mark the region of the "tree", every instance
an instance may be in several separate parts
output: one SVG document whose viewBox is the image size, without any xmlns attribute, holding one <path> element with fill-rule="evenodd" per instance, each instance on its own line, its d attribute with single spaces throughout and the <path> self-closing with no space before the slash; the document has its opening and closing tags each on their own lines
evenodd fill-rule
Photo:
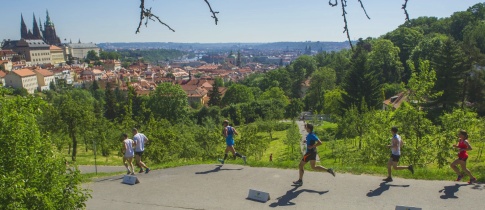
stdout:
<svg viewBox="0 0 485 210">
<path fill-rule="evenodd" d="M 111 83 L 110 85 L 109 81 L 106 85 L 105 91 L 105 95 L 104 100 L 105 100 L 105 104 L 104 111 L 105 109 L 104 115 L 108 120 L 113 121 L 118 117 L 117 106 L 117 101 L 114 93 L 111 87 Z"/>
<path fill-rule="evenodd" d="M 25 98 L 17 97 L 12 99 L 0 98 L 0 114 L 2 117 L 0 121 L 0 132 L 3 144 L 0 149 L 0 185 L 2 189 L 0 192 L 0 209 L 78 209 L 85 208 L 85 203 L 90 196 L 87 191 L 80 186 L 81 182 L 81 176 L 79 172 L 66 167 L 64 159 L 54 151 L 50 141 L 54 140 L 49 135 L 41 134 L 36 119 L 40 112 L 42 106 L 51 106 L 44 103 L 37 98 Z"/>
<path fill-rule="evenodd" d="M 292 119 L 298 117 L 302 111 L 304 105 L 300 98 L 293 98 L 285 109 L 285 117 L 288 118 Z"/>
<path fill-rule="evenodd" d="M 221 87 L 223 82 L 221 78 L 216 78 L 213 85 L 212 89 L 209 93 L 209 103 L 208 101 L 209 106 L 220 106 L 221 104 L 221 94 L 219 91 L 220 87 Z"/>
<path fill-rule="evenodd" d="M 369 45 L 360 39 L 357 45 L 356 50 L 353 56 L 352 61 L 352 66 L 349 72 L 343 85 L 343 89 L 345 93 L 342 96 L 342 100 L 343 99 L 341 104 L 343 109 L 348 109 L 352 106 L 356 106 L 360 109 L 362 104 L 366 104 L 366 108 L 378 108 L 381 106 L 383 99 L 381 92 L 381 88 L 379 84 L 374 71 L 370 70 L 367 66 L 368 51 Z"/>
<path fill-rule="evenodd" d="M 277 100 L 283 102 L 283 103 L 285 106 L 289 104 L 289 100 L 282 89 L 278 87 L 273 87 L 264 92 L 260 95 L 259 100 Z"/>
<path fill-rule="evenodd" d="M 339 88 L 338 88 L 325 92 L 324 97 L 324 106 L 323 113 L 328 114 L 340 115 L 341 113 L 341 107 L 342 95 L 345 93 Z"/>
<path fill-rule="evenodd" d="M 286 145 L 288 149 L 289 157 L 286 158 L 288 159 L 292 159 L 296 158 L 300 155 L 300 151 L 298 150 L 299 144 L 302 138 L 301 134 L 299 131 L 299 127 L 293 120 L 288 130 L 286 130 L 286 138 L 283 139 L 284 144 Z"/>
<path fill-rule="evenodd" d="M 436 60 L 433 60 L 433 65 L 436 70 L 436 76 L 437 78 L 434 89 L 433 89 L 435 93 L 443 91 L 443 94 L 430 104 L 443 111 L 450 111 L 462 101 L 462 97 L 464 93 L 464 79 L 470 69 L 469 65 L 467 63 L 467 58 L 457 43 L 452 39 L 447 39 L 443 44 L 442 48 L 438 50 Z"/>
<path fill-rule="evenodd" d="M 187 113 L 188 101 L 187 96 L 185 92 L 179 85 L 168 83 L 162 83 L 157 86 L 156 90 L 150 93 L 150 98 L 148 102 L 149 107 L 153 114 L 156 119 L 166 119 L 172 122 L 177 122 L 185 118 Z"/>
<path fill-rule="evenodd" d="M 418 43 L 422 40 L 423 36 L 422 32 L 418 31 L 415 29 L 403 27 L 399 27 L 399 28 L 383 36 L 383 38 L 390 40 L 394 43 L 395 46 L 399 47 L 400 51 L 399 52 L 399 56 L 402 64 L 406 64 L 407 59 L 408 60 L 410 55 L 412 51 Z M 402 76 L 405 82 L 410 78 L 410 72 L 409 67 L 406 65 L 404 67 L 404 71 Z"/>
<path fill-rule="evenodd" d="M 91 61 L 98 61 L 99 59 L 98 55 L 97 55 L 96 51 L 92 50 L 91 50 L 87 52 L 86 59 L 90 60 Z"/>
<path fill-rule="evenodd" d="M 60 130 L 69 135 L 72 141 L 72 161 L 76 161 L 77 149 L 78 138 L 80 134 L 91 127 L 91 125 L 94 120 L 93 104 L 94 100 L 91 95 L 87 91 L 83 90 L 76 90 L 76 89 L 62 95 L 54 101 L 54 105 L 58 111 L 59 117 L 61 121 L 58 126 L 59 126 Z"/>
<path fill-rule="evenodd" d="M 391 41 L 384 39 L 378 39 L 372 42 L 372 50 L 369 54 L 369 68 L 377 73 L 381 84 L 384 83 L 398 83 L 402 81 L 401 76 L 403 73 L 404 69 L 399 57 L 400 48 L 393 45 Z"/>
<path fill-rule="evenodd" d="M 323 67 L 317 69 L 311 76 L 310 82 L 310 86 L 305 97 L 306 106 L 308 110 L 314 110 L 318 112 L 324 112 L 324 95 L 326 91 L 334 90 L 336 82 L 336 75 L 335 70 L 327 67 Z"/>
<path fill-rule="evenodd" d="M 246 86 L 238 84 L 234 84 L 228 88 L 223 98 L 222 99 L 222 104 L 225 106 L 232 104 L 250 102 L 254 100 L 254 96 L 252 91 L 251 90 L 251 89 Z"/>
</svg>

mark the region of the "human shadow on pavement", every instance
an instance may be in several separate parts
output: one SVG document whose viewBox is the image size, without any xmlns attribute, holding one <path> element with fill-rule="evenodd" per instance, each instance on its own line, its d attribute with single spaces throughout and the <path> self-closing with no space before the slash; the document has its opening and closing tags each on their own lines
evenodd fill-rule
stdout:
<svg viewBox="0 0 485 210">
<path fill-rule="evenodd" d="M 211 170 L 201 172 L 197 172 L 194 174 L 206 174 L 218 172 L 222 170 L 241 170 L 244 168 L 233 169 L 229 168 L 225 168 L 221 169 L 221 167 L 224 165 L 217 165 L 217 167 Z"/>
<path fill-rule="evenodd" d="M 377 189 L 373 190 L 369 190 L 371 191 L 367 193 L 367 197 L 372 197 L 379 196 L 385 191 L 389 190 L 391 186 L 392 187 L 408 187 L 411 185 L 400 185 L 386 184 L 389 182 L 382 182 Z"/>
<path fill-rule="evenodd" d="M 292 185 L 294 186 L 294 188 L 286 192 L 286 194 L 277 198 L 278 201 L 270 204 L 269 206 L 274 208 L 280 206 L 288 206 L 297 205 L 293 202 L 290 201 L 294 199 L 294 198 L 298 197 L 301 193 L 305 192 L 310 193 L 317 193 L 320 195 L 322 195 L 329 192 L 328 190 L 326 191 L 318 191 L 305 189 L 297 190 L 300 186 Z"/>
<path fill-rule="evenodd" d="M 445 194 L 443 195 L 441 195 L 440 198 L 443 199 L 455 199 L 459 198 L 454 194 L 457 192 L 458 192 L 460 187 L 462 186 L 466 186 L 469 184 L 456 184 L 454 185 L 448 186 L 444 186 L 444 189 L 443 189 L 438 192 L 443 193 Z"/>
</svg>

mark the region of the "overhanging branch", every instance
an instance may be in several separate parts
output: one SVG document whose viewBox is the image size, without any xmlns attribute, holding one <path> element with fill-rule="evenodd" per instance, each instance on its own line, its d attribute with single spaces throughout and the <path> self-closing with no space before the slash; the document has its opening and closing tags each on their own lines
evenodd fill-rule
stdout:
<svg viewBox="0 0 485 210">
<path fill-rule="evenodd" d="M 173 29 L 167 24 L 162 21 L 161 20 L 158 16 L 153 14 L 151 11 L 152 8 L 146 9 L 145 6 L 145 0 L 140 0 L 140 19 L 139 24 L 135 33 L 139 33 L 140 32 L 140 28 L 144 19 L 145 19 L 145 26 L 147 26 L 149 20 L 154 21 L 154 22 L 157 21 L 161 24 L 165 26 L 170 30 L 174 32 L 176 31 Z"/>
<path fill-rule="evenodd" d="M 403 3 L 402 8 L 404 11 L 405 17 L 405 21 L 409 21 L 409 15 L 407 10 L 407 6 L 408 0 L 405 0 L 404 5 Z"/>
</svg>

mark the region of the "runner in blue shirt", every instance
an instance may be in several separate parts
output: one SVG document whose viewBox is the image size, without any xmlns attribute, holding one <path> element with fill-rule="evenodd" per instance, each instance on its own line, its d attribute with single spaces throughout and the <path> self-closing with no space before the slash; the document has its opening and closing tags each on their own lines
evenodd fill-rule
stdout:
<svg viewBox="0 0 485 210">
<path fill-rule="evenodd" d="M 236 152 L 234 148 L 235 143 L 234 140 L 234 135 L 238 135 L 238 134 L 234 127 L 230 126 L 228 120 L 225 120 L 223 123 L 224 130 L 223 131 L 223 135 L 225 138 L 226 143 L 226 147 L 225 152 L 224 159 L 218 159 L 221 164 L 225 164 L 224 163 L 228 156 L 229 151 L 232 153 L 234 158 L 237 156 L 238 157 L 242 158 L 244 162 L 245 165 L 246 163 L 246 156 L 244 156 Z"/>
<path fill-rule="evenodd" d="M 323 144 L 322 143 L 313 131 L 313 125 L 311 124 L 307 124 L 306 123 L 305 128 L 308 133 L 308 134 L 304 143 L 306 143 L 307 147 L 306 153 L 303 157 L 299 165 L 299 180 L 292 182 L 296 185 L 302 185 L 303 183 L 302 179 L 303 177 L 304 171 L 304 167 L 308 161 L 309 163 L 310 161 L 311 168 L 316 171 L 325 172 L 327 172 L 331 174 L 335 177 L 335 173 L 334 173 L 333 169 L 329 168 L 328 169 L 322 166 L 316 166 L 316 161 L 317 151 L 316 147 L 317 147 Z"/>
</svg>

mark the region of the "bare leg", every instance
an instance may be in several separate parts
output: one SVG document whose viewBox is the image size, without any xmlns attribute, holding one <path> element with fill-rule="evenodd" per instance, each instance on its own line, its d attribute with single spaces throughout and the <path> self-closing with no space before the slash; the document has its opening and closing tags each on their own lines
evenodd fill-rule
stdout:
<svg viewBox="0 0 485 210">
<path fill-rule="evenodd" d="M 388 177 L 392 177 L 392 169 L 393 163 L 392 158 L 390 158 L 387 164 Z"/>
<path fill-rule="evenodd" d="M 129 167 L 131 168 L 131 172 L 134 173 L 133 158 L 131 157 L 129 158 L 128 159 Z"/>
<path fill-rule="evenodd" d="M 301 161 L 299 165 L 299 180 L 302 180 L 304 173 L 304 166 L 305 166 L 307 162 Z"/>
<path fill-rule="evenodd" d="M 466 164 L 466 162 L 464 161 L 462 161 L 459 163 L 462 169 L 462 171 L 464 171 L 468 176 L 469 174 L 470 179 L 475 179 L 475 177 L 474 177 L 469 169 L 467 169 Z"/>
<path fill-rule="evenodd" d="M 456 166 L 458 164 L 460 164 L 460 162 L 464 162 L 458 159 L 456 160 L 450 164 L 450 166 L 455 172 L 458 176 L 461 176 L 462 174 Z"/>
<path fill-rule="evenodd" d="M 149 168 L 145 165 L 146 164 L 141 161 L 141 157 L 139 155 L 135 155 L 135 158 L 138 166 L 142 169 L 143 167 L 145 168 Z"/>
<path fill-rule="evenodd" d="M 328 169 L 322 166 L 316 166 L 316 161 L 314 160 L 310 160 L 310 164 L 312 169 L 316 171 L 323 172 L 328 172 Z"/>
<path fill-rule="evenodd" d="M 392 162 L 393 164 L 392 165 L 394 170 L 402 170 L 409 169 L 409 167 L 407 166 L 399 166 L 398 167 L 397 162 Z"/>
</svg>

